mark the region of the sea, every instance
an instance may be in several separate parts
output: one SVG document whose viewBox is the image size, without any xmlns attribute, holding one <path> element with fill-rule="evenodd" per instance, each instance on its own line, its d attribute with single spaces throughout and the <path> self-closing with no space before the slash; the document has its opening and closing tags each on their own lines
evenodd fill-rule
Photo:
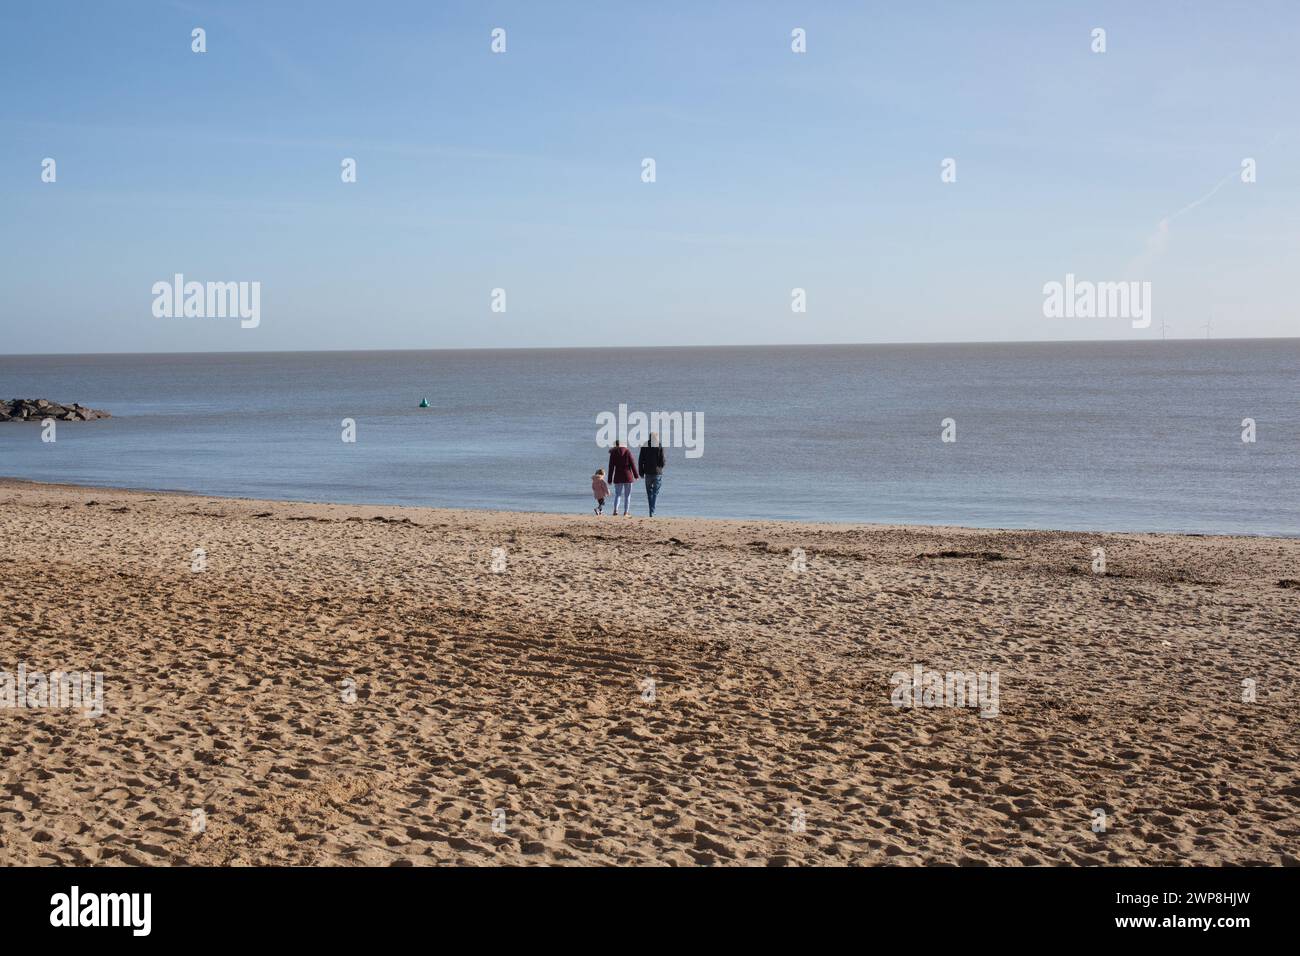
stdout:
<svg viewBox="0 0 1300 956">
<path fill-rule="evenodd" d="M 1081 530 L 1300 535 L 1300 339 L 1213 340 L 972 344 L 0 356 L 0 397 L 75 402 L 112 412 L 109 420 L 56 424 L 52 442 L 39 424 L 0 423 L 0 476 L 89 485 L 193 492 L 213 496 L 591 514 L 591 475 L 608 460 L 603 443 L 625 425 L 634 444 L 642 438 L 638 413 L 659 422 L 668 457 L 657 511 L 665 516 Z M 633 492 L 633 513 L 645 513 L 642 485 Z"/>
</svg>

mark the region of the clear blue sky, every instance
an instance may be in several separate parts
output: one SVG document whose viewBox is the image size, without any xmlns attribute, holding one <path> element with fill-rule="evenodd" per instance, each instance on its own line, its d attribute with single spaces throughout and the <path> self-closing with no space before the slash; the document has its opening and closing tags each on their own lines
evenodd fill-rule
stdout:
<svg viewBox="0 0 1300 956">
<path fill-rule="evenodd" d="M 1163 317 L 1173 336 L 1244 336 L 1300 335 L 1295 279 L 1300 270 L 1300 4 L 1167 2 L 718 3 L 412 2 L 46 2 L 0 7 L 0 332 L 5 352 L 632 345 L 1153 338 Z M 1126 320 L 1044 319 L 1042 285 L 1070 273 L 1096 280 L 1151 279 L 1157 323 L 1135 331 Z M 189 279 L 261 281 L 261 327 L 247 330 L 228 320 L 154 318 L 150 287 L 179 271 Z M 1258 160 L 1258 183 L 1245 186 L 1236 176 L 1243 156 Z M 507 289 L 508 313 L 489 311 L 491 288 Z M 807 289 L 808 313 L 790 312 L 791 288 Z M 808 53 L 790 52 L 792 28 L 807 29 Z M 342 158 L 357 159 L 358 183 L 340 182 Z M 957 183 L 939 182 L 943 158 L 957 159 Z M 507 30 L 507 53 L 490 53 L 492 28 Z M 1092 28 L 1107 29 L 1107 53 L 1090 51 Z M 57 160 L 57 183 L 40 182 L 42 158 Z M 207 53 L 191 53 L 191 29 L 207 30 Z M 658 182 L 641 183 L 640 163 L 654 156 Z"/>
</svg>

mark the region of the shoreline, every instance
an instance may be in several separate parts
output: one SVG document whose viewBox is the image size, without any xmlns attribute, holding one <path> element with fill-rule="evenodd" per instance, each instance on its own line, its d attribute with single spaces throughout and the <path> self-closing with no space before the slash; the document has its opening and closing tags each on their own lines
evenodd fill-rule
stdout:
<svg viewBox="0 0 1300 956">
<path fill-rule="evenodd" d="M 665 513 L 654 517 L 653 522 L 697 522 L 722 525 L 749 524 L 757 523 L 796 527 L 804 526 L 821 530 L 914 530 L 920 532 L 973 532 L 977 533 L 1136 536 L 1168 536 L 1177 538 L 1300 541 L 1300 533 L 1261 533 L 1245 532 L 1232 534 L 1188 531 L 1082 529 L 934 524 L 903 524 L 872 522 L 821 522 L 769 517 L 728 518 Z M 302 505 L 372 509 L 380 508 L 473 515 L 512 515 L 549 517 L 581 520 L 591 513 L 580 510 L 570 512 L 475 508 L 457 508 L 377 502 L 349 502 L 305 499 L 262 498 L 174 489 L 133 486 L 93 485 L 45 481 L 0 475 L 0 488 L 30 486 L 69 490 L 123 494 L 199 498 L 223 501 L 270 504 L 289 506 Z M 646 514 L 633 512 L 632 518 L 650 520 Z M 639 482 L 634 487 L 634 495 L 642 488 Z M 637 500 L 644 506 L 644 495 Z"/>
<path fill-rule="evenodd" d="M 1300 543 L 1297 539 L 805 524 L 762 520 L 609 517 L 282 502 L 0 480 L 0 524 L 0 753 L 0 865 L 624 864 L 629 865 L 1294 865 L 1300 747 Z M 4 673 L 102 674 L 102 713 L 3 704 Z M 974 677 L 980 703 L 897 696 L 917 672 Z"/>
</svg>

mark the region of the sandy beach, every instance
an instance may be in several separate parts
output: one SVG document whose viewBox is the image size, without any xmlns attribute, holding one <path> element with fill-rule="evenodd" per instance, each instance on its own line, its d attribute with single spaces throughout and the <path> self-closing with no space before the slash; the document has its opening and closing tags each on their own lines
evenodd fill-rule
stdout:
<svg viewBox="0 0 1300 956">
<path fill-rule="evenodd" d="M 103 714 L 50 706 L 0 708 L 0 864 L 652 864 L 699 865 L 954 864 L 1295 864 L 1300 862 L 1300 539 L 973 530 L 481 512 L 240 500 L 5 482 L 0 484 L 0 670 L 102 672 Z M 997 706 L 896 706 L 896 675 L 916 670 L 997 675 Z"/>
</svg>

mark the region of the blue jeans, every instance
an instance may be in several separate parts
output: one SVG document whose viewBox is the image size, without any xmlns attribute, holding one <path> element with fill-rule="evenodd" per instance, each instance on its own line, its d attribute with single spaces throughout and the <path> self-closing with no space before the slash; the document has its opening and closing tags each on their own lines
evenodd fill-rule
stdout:
<svg viewBox="0 0 1300 956">
<path fill-rule="evenodd" d="M 654 516 L 657 497 L 660 490 L 662 479 L 662 475 L 649 475 L 645 477 L 649 516 Z"/>
<path fill-rule="evenodd" d="M 619 501 L 621 496 L 623 503 L 623 510 L 626 514 L 630 503 L 631 483 L 615 483 L 612 485 L 613 491 L 613 504 L 612 513 L 617 515 L 619 508 Z"/>
</svg>

